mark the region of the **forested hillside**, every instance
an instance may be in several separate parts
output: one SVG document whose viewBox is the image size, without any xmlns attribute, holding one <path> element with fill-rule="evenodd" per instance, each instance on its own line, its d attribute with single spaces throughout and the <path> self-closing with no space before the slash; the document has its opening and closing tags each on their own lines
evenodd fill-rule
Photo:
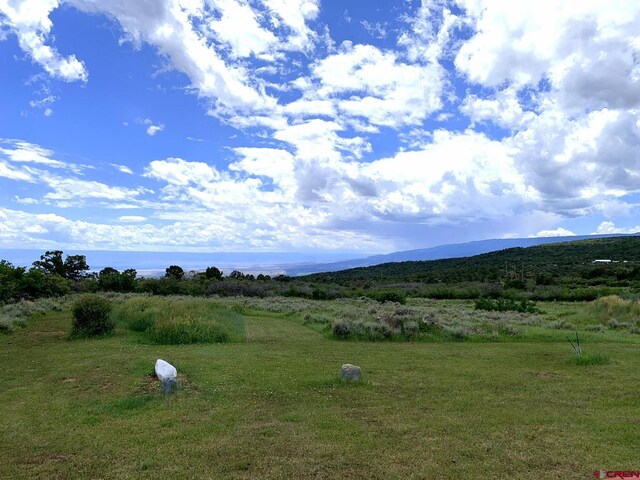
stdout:
<svg viewBox="0 0 640 480">
<path fill-rule="evenodd" d="M 601 238 L 565 243 L 534 246 L 526 248 L 513 248 L 470 257 L 451 259 L 389 263 L 370 267 L 357 268 L 335 272 L 315 274 L 304 277 L 311 281 L 335 282 L 343 284 L 353 280 L 400 281 L 418 281 L 428 283 L 486 282 L 533 281 L 539 284 L 565 283 L 570 280 L 578 283 L 607 284 L 612 280 L 640 280 L 640 236 Z M 594 263 L 595 260 L 611 260 L 611 263 Z"/>
</svg>

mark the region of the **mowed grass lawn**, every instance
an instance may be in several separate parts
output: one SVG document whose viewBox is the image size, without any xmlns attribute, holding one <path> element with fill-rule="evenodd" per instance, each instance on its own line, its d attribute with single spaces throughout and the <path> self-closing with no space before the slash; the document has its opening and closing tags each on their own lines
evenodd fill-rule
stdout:
<svg viewBox="0 0 640 480">
<path fill-rule="evenodd" d="M 570 363 L 572 351 L 568 343 L 501 342 L 377 343 L 336 341 L 284 317 L 245 317 L 246 341 L 241 343 L 171 346 L 146 345 L 140 335 L 120 329 L 115 336 L 101 339 L 69 341 L 70 312 L 56 312 L 32 321 L 26 328 L 0 338 L 0 478 L 166 478 L 363 478 L 490 479 L 591 478 L 594 470 L 640 470 L 640 349 L 633 343 L 586 345 L 588 352 L 604 352 L 612 358 L 611 364 L 580 366 Z M 176 395 L 165 398 L 159 394 L 160 387 L 149 375 L 157 357 L 172 362 L 179 371 L 181 387 Z M 359 384 L 340 384 L 339 367 L 346 362 L 362 366 L 365 380 Z"/>
</svg>

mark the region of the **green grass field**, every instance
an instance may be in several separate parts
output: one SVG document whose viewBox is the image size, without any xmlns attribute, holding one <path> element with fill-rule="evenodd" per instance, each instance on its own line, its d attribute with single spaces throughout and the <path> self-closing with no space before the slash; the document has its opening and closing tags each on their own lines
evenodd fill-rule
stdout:
<svg viewBox="0 0 640 480">
<path fill-rule="evenodd" d="M 260 314 L 244 305 L 244 340 L 221 344 L 157 345 L 142 334 L 120 327 L 113 337 L 68 341 L 72 315 L 65 310 L 33 318 L 25 328 L 0 336 L 0 478 L 134 478 L 425 478 L 429 479 L 490 478 L 494 479 L 591 478 L 594 470 L 640 470 L 640 397 L 636 391 L 640 381 L 640 336 L 616 331 L 585 337 L 585 351 L 610 357 L 605 365 L 577 365 L 565 333 L 557 329 L 549 341 L 533 335 L 519 341 L 376 342 L 332 340 L 323 332 L 302 324 L 302 312 Z M 178 394 L 162 398 L 159 383 L 149 376 L 158 357 L 173 363 L 180 373 Z M 569 317 L 578 325 L 591 323 L 580 305 L 565 309 L 557 304 L 545 306 L 551 319 Z M 364 381 L 358 384 L 341 384 L 338 373 L 343 362 L 362 366 Z M 317 303 L 318 310 L 333 308 L 333 303 Z M 238 302 L 220 301 L 237 311 Z"/>
</svg>

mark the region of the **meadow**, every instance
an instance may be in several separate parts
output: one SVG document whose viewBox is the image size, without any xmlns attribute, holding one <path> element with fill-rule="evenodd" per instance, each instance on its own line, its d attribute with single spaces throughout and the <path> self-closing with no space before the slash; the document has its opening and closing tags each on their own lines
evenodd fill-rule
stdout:
<svg viewBox="0 0 640 480">
<path fill-rule="evenodd" d="M 404 305 L 361 298 L 326 301 L 290 298 L 225 298 L 157 297 L 110 294 L 118 327 L 113 335 L 100 338 L 69 340 L 72 315 L 64 300 L 47 309 L 32 301 L 34 312 L 12 333 L 0 335 L 0 405 L 0 478 L 523 478 L 590 478 L 595 470 L 637 470 L 640 416 L 640 400 L 635 389 L 640 380 L 637 302 L 608 296 L 595 302 L 538 303 L 539 313 L 477 311 L 473 301 L 410 299 Z M 380 339 L 336 337 L 333 326 L 336 322 L 416 324 L 426 319 L 434 329 Z M 157 357 L 173 363 L 179 371 L 179 389 L 175 395 L 163 396 L 152 372 Z M 363 380 L 357 383 L 341 383 L 339 372 L 343 362 L 362 366 Z M 579 363 L 567 340 L 578 329 L 584 352 L 603 361 Z M 164 336 L 153 335 L 154 329 L 166 331 Z M 455 334 L 455 328 L 466 330 L 466 335 Z"/>
</svg>

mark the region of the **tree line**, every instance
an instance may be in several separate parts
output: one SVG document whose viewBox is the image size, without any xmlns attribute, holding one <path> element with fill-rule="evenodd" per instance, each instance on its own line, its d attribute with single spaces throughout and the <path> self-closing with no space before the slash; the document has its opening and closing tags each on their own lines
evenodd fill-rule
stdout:
<svg viewBox="0 0 640 480">
<path fill-rule="evenodd" d="M 254 297 L 285 296 L 323 300 L 363 296 L 382 301 L 404 302 L 407 297 L 419 297 L 449 299 L 506 298 L 536 300 L 562 300 L 573 301 L 592 300 L 600 296 L 628 292 L 636 295 L 640 293 L 640 237 L 619 237 L 510 249 L 471 257 L 429 261 L 401 262 L 301 277 L 258 275 L 248 274 L 235 270 L 227 275 L 213 265 L 202 271 L 185 272 L 179 265 L 168 266 L 161 278 L 140 277 L 133 267 L 122 271 L 107 266 L 98 272 L 91 272 L 84 255 L 66 255 L 60 250 L 46 251 L 30 268 L 16 267 L 6 261 L 0 261 L 0 303 L 78 293 L 115 292 L 160 295 L 250 296 Z M 593 264 L 594 259 L 612 259 L 610 264 Z"/>
</svg>

